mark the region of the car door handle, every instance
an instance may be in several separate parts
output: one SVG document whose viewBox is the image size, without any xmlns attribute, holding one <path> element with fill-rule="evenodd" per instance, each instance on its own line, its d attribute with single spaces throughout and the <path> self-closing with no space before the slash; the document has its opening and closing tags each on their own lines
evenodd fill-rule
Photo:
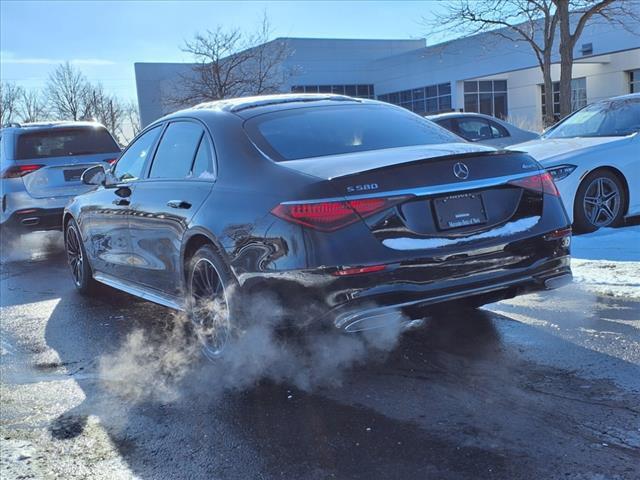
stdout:
<svg viewBox="0 0 640 480">
<path fill-rule="evenodd" d="M 187 209 L 191 208 L 191 204 L 188 202 L 181 200 L 171 200 L 167 202 L 167 206 L 178 209 Z"/>
<path fill-rule="evenodd" d="M 130 200 L 125 198 L 121 198 L 119 199 L 113 200 L 113 204 L 120 206 L 129 206 L 130 204 Z"/>
</svg>

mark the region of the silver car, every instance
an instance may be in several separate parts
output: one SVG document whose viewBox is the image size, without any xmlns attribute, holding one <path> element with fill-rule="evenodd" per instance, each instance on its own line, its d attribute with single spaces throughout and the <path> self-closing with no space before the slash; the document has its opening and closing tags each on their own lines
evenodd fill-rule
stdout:
<svg viewBox="0 0 640 480">
<path fill-rule="evenodd" d="M 100 163 L 108 167 L 117 159 L 121 151 L 118 144 L 103 125 L 92 122 L 57 122 L 53 123 L 10 124 L 0 130 L 0 199 L 1 203 L 0 230 L 4 238 L 31 231 L 61 229 L 63 209 L 72 198 L 93 188 L 81 182 L 81 174 L 89 167 Z"/>
<path fill-rule="evenodd" d="M 428 116 L 426 118 L 469 141 L 499 148 L 504 148 L 519 143 L 531 140 L 538 139 L 540 135 L 532 131 L 525 130 L 505 121 L 491 116 L 478 113 L 469 113 L 454 112 Z"/>
</svg>

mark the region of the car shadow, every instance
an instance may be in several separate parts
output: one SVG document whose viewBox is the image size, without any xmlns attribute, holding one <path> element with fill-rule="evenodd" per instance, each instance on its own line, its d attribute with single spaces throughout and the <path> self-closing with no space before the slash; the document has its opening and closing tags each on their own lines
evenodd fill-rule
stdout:
<svg viewBox="0 0 640 480">
<path fill-rule="evenodd" d="M 189 388 L 176 400 L 158 398 L 133 402 L 122 398 L 104 386 L 99 365 L 138 328 L 151 336 L 162 335 L 168 310 L 107 289 L 95 299 L 79 301 L 77 293 L 65 293 L 51 315 L 46 326 L 46 343 L 57 352 L 63 364 L 83 365 L 69 374 L 83 390 L 85 400 L 53 421 L 49 430 L 55 441 L 67 441 L 86 435 L 87 418 L 96 416 L 132 473 L 139 478 L 387 478 L 475 478 L 489 474 L 494 478 L 531 478 L 567 461 L 567 452 L 545 441 L 551 435 L 560 442 L 582 434 L 580 427 L 598 409 L 616 409 L 619 405 L 599 399 L 606 406 L 593 405 L 580 388 L 585 384 L 596 390 L 599 384 L 572 378 L 567 372 L 536 366 L 521 357 L 517 349 L 506 343 L 497 324 L 514 323 L 511 319 L 485 311 L 432 318 L 419 330 L 406 333 L 392 353 L 372 355 L 366 363 L 349 369 L 340 385 L 305 392 L 287 385 L 264 381 L 241 391 L 215 392 L 215 378 L 197 388 Z M 547 335 L 527 325 L 517 324 L 521 334 Z M 590 462 L 611 470 L 610 462 L 595 454 Z M 561 348 L 581 350 L 572 344 L 554 338 Z M 620 421 L 632 422 L 633 411 Z M 575 448 L 568 461 L 582 454 Z M 567 398 L 555 399 L 547 391 Z M 194 374 L 194 383 L 203 378 Z"/>
<path fill-rule="evenodd" d="M 25 304 L 34 301 L 50 300 L 58 297 L 54 286 L 59 280 L 61 275 L 69 276 L 66 265 L 66 256 L 64 249 L 61 232 L 37 232 L 16 238 L 8 244 L 3 243 L 0 249 L 0 306 L 5 307 Z M 14 282 L 10 282 L 11 277 L 34 275 L 47 277 L 48 282 L 38 282 L 38 286 L 23 286 L 16 289 Z"/>
</svg>

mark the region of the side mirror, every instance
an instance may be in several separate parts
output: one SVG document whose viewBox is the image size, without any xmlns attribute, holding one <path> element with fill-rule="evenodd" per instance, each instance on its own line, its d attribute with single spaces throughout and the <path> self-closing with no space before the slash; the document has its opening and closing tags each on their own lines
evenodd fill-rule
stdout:
<svg viewBox="0 0 640 480">
<path fill-rule="evenodd" d="M 104 167 L 101 165 L 94 165 L 83 172 L 81 176 L 81 180 L 84 184 L 97 186 L 98 185 L 103 185 L 105 181 L 106 177 L 106 173 Z"/>
</svg>

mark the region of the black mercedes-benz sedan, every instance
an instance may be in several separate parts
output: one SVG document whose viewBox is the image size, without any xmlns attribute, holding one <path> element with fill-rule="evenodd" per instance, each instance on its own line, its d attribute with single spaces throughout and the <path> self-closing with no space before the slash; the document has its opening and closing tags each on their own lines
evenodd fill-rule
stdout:
<svg viewBox="0 0 640 480">
<path fill-rule="evenodd" d="M 407 319 L 422 317 L 429 307 L 447 302 L 474 307 L 523 293 L 559 287 L 570 280 L 570 225 L 552 178 L 529 155 L 470 144 L 437 125 L 402 108 L 375 101 L 332 95 L 277 95 L 210 102 L 166 116 L 142 130 L 107 173 L 99 165 L 84 172 L 83 181 L 98 187 L 77 197 L 67 207 L 64 214 L 65 240 L 74 283 L 84 293 L 100 282 L 172 308 L 189 310 L 208 356 L 220 354 L 247 300 L 268 292 L 292 318 L 308 323 L 325 322 L 349 333 L 382 326 L 400 314 Z"/>
</svg>

